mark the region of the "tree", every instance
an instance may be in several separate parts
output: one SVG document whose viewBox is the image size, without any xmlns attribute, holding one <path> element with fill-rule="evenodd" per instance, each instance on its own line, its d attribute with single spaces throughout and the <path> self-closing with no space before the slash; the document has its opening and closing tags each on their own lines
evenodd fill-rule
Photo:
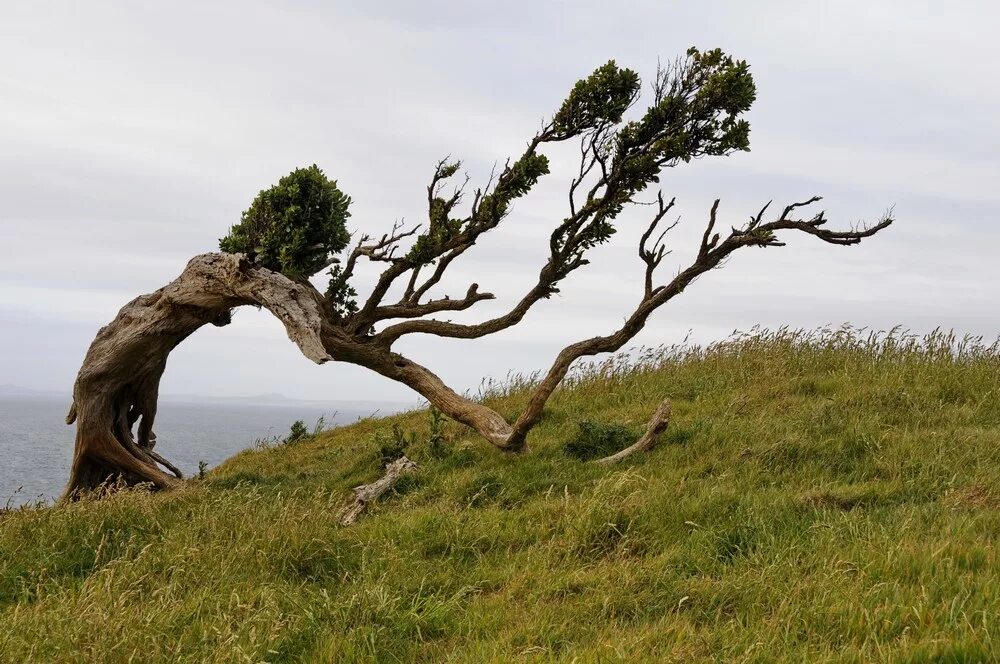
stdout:
<svg viewBox="0 0 1000 664">
<path fill-rule="evenodd" d="M 722 156 L 749 149 L 749 124 L 742 117 L 755 100 L 755 87 L 748 65 L 721 52 L 690 49 L 685 57 L 656 72 L 649 107 L 634 119 L 623 119 L 641 98 L 639 75 L 610 61 L 576 84 L 557 111 L 528 142 L 522 154 L 504 165 L 464 206 L 464 184 L 444 192 L 462 166 L 446 159 L 436 165 L 427 192 L 427 224 L 407 230 L 398 224 L 379 238 L 363 235 L 345 256 L 349 199 L 316 167 L 297 170 L 260 195 L 220 244 L 222 252 L 195 256 L 176 280 L 127 304 L 93 341 L 77 379 L 68 422 L 77 422 L 75 452 L 67 496 L 114 481 L 130 484 L 148 482 L 162 489 L 175 485 L 182 474 L 154 450 L 157 390 L 169 351 L 203 324 L 228 325 L 234 307 L 250 305 L 266 308 L 283 323 L 291 340 L 313 361 L 354 363 L 409 386 L 450 418 L 469 426 L 498 449 L 521 453 L 548 400 L 577 358 L 618 351 L 642 329 L 652 313 L 685 290 L 694 280 L 743 247 L 782 247 L 781 233 L 797 231 L 834 245 L 854 245 L 892 224 L 888 215 L 873 225 L 846 230 L 830 230 L 823 212 L 801 216 L 819 197 L 788 205 L 769 217 L 770 203 L 729 232 L 717 230 L 719 200 L 713 204 L 694 260 L 668 281 L 658 282 L 656 272 L 666 254 L 664 238 L 676 224 L 664 222 L 675 201 L 656 192 L 651 215 L 637 249 L 644 271 L 637 304 L 622 326 L 608 335 L 581 340 L 566 346 L 534 388 L 526 408 L 511 422 L 486 406 L 456 393 L 430 370 L 392 350 L 399 338 L 420 333 L 462 340 L 483 337 L 517 325 L 533 305 L 556 294 L 566 277 L 587 264 L 589 250 L 613 238 L 617 216 L 627 207 L 649 202 L 640 195 L 658 182 L 663 171 L 704 156 Z M 434 314 L 464 310 L 495 297 L 472 283 L 462 298 L 430 296 L 448 268 L 489 231 L 496 228 L 549 170 L 545 146 L 573 140 L 580 142 L 579 170 L 568 186 L 568 210 L 551 231 L 547 257 L 533 286 L 503 315 L 472 325 L 433 318 Z M 351 281 L 360 260 L 385 266 L 362 303 Z M 330 267 L 326 293 L 319 291 L 308 279 Z M 663 427 L 670 409 L 661 409 L 650 428 Z M 399 298 L 386 301 L 395 286 Z"/>
</svg>

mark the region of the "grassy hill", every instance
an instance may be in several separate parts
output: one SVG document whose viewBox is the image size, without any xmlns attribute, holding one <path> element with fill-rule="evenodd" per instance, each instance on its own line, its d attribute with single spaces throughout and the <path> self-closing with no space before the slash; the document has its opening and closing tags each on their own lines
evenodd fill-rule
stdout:
<svg viewBox="0 0 1000 664">
<path fill-rule="evenodd" d="M 1000 350 L 938 334 L 921 340 L 842 331 L 755 333 L 708 348 L 671 348 L 587 367 L 554 398 L 524 457 L 505 457 L 452 421 L 434 429 L 427 411 L 356 423 L 292 444 L 248 450 L 179 492 L 152 496 L 130 491 L 101 501 L 0 514 L 0 661 L 341 662 L 478 661 L 1000 662 Z M 335 518 L 351 487 L 379 477 L 381 456 L 392 456 L 394 425 L 421 468 L 350 528 L 338 528 Z M 659 449 L 613 468 L 581 461 L 589 445 L 636 435 L 663 396 L 673 399 L 674 419 Z M 509 416 L 525 403 L 525 380 L 487 388 L 484 399 Z"/>
</svg>

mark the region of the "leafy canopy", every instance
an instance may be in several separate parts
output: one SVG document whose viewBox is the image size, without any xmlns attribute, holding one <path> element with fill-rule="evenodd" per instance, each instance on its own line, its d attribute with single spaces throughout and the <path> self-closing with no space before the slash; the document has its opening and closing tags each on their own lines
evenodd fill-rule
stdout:
<svg viewBox="0 0 1000 664">
<path fill-rule="evenodd" d="M 474 244 L 481 234 L 497 226 L 519 198 L 524 197 L 550 171 L 548 158 L 539 150 L 545 145 L 579 138 L 583 156 L 582 170 L 574 189 L 586 178 L 581 205 L 560 222 L 550 237 L 549 292 L 557 292 L 554 284 L 587 261 L 584 253 L 614 236 L 616 217 L 648 187 L 659 182 L 663 170 L 705 156 L 719 156 L 749 150 L 749 123 L 742 117 L 755 100 L 756 90 L 748 64 L 717 49 L 702 51 L 691 47 L 684 57 L 657 72 L 650 106 L 630 120 L 624 116 L 639 101 L 642 82 L 637 73 L 609 61 L 575 84 L 568 96 L 521 156 L 507 164 L 494 182 L 478 192 L 468 216 L 452 216 L 461 198 L 461 187 L 450 197 L 441 196 L 441 185 L 459 172 L 460 162 L 440 162 L 429 190 L 428 225 L 405 254 L 389 261 L 414 270 Z M 343 250 L 350 239 L 345 226 L 350 200 L 316 165 L 292 172 L 271 189 L 262 191 L 220 244 L 223 251 L 247 253 L 258 264 L 293 277 L 308 277 L 336 262 L 329 258 Z M 346 316 L 358 310 L 351 271 L 333 264 L 327 298 L 339 316 Z"/>
<path fill-rule="evenodd" d="M 613 60 L 595 70 L 588 78 L 578 81 L 552 119 L 551 128 L 554 140 L 564 140 L 604 125 L 612 125 L 620 122 L 624 113 L 637 100 L 641 82 L 637 73 L 629 69 L 620 69 Z"/>
<path fill-rule="evenodd" d="M 280 179 L 278 184 L 260 192 L 251 205 L 242 215 L 241 221 L 232 227 L 228 235 L 220 240 L 220 250 L 231 253 L 244 253 L 258 265 L 295 278 L 309 277 L 329 265 L 331 255 L 336 255 L 346 247 L 351 237 L 345 225 L 349 214 L 350 198 L 339 189 L 336 182 L 329 180 L 317 165 L 306 168 L 298 168 Z"/>
</svg>

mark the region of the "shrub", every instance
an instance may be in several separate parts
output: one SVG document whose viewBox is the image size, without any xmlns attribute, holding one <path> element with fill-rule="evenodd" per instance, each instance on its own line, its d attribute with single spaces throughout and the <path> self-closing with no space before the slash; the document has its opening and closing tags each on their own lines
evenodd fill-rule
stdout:
<svg viewBox="0 0 1000 664">
<path fill-rule="evenodd" d="M 289 435 L 282 441 L 286 444 L 291 444 L 305 439 L 309 435 L 306 426 L 302 420 L 297 420 L 291 425 Z"/>
<path fill-rule="evenodd" d="M 220 240 L 220 250 L 231 253 L 243 253 L 258 265 L 291 277 L 307 277 L 317 273 L 328 265 L 330 255 L 340 253 L 347 245 L 351 237 L 346 227 L 350 198 L 340 191 L 335 181 L 329 180 L 317 165 L 306 168 L 299 168 L 279 180 L 278 184 L 266 190 L 262 190 L 243 214 L 239 223 L 231 227 L 229 234 Z"/>
<path fill-rule="evenodd" d="M 578 431 L 575 437 L 564 444 L 563 451 L 568 455 L 582 461 L 587 461 L 608 456 L 632 444 L 638 439 L 638 435 L 628 427 L 611 423 L 600 423 L 587 420 L 578 422 Z"/>
</svg>

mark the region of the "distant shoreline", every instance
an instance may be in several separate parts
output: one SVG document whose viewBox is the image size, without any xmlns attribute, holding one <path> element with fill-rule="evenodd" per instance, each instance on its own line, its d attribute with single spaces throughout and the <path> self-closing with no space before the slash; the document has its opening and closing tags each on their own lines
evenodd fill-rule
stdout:
<svg viewBox="0 0 1000 664">
<path fill-rule="evenodd" d="M 412 401 L 348 400 L 315 401 L 292 398 L 280 394 L 254 395 L 245 397 L 235 396 L 215 396 L 191 394 L 164 394 L 159 397 L 160 404 L 177 404 L 187 406 L 297 408 L 306 408 L 320 410 L 378 410 L 384 412 L 398 412 L 415 409 L 421 407 L 420 401 L 416 398 Z M 28 389 L 4 384 L 0 389 L 0 399 L 34 400 L 47 401 L 65 401 L 68 405 L 73 396 L 69 393 Z"/>
</svg>

